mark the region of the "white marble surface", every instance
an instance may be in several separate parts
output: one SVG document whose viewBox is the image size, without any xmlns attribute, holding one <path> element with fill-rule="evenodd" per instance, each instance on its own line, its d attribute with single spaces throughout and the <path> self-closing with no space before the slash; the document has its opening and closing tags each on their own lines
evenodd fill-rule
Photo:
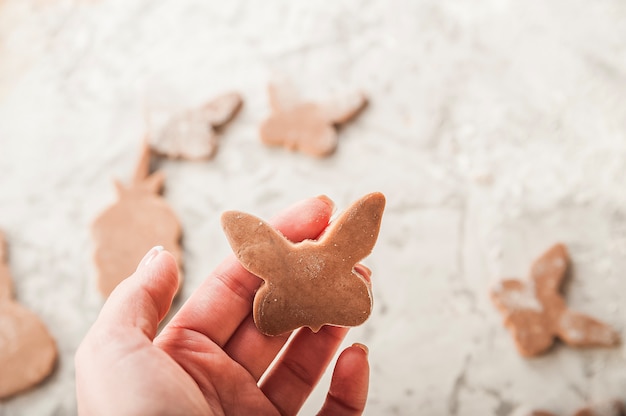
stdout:
<svg viewBox="0 0 626 416">
<path fill-rule="evenodd" d="M 114 198 L 111 178 L 129 178 L 145 128 L 144 112 L 165 114 L 198 103 L 222 91 L 236 89 L 246 97 L 244 110 L 222 137 L 216 159 L 207 163 L 160 163 L 167 176 L 165 195 L 183 221 L 187 277 L 182 298 L 187 297 L 229 250 L 217 219 L 224 209 L 242 209 L 266 218 L 296 199 L 327 193 L 341 208 L 364 193 L 380 189 L 387 195 L 388 204 L 378 245 L 366 263 L 374 270 L 375 311 L 368 323 L 352 331 L 348 342 L 365 342 L 371 349 L 372 376 L 367 415 L 508 415 L 521 405 L 544 407 L 566 415 L 588 399 L 603 399 L 626 391 L 625 349 L 579 351 L 559 345 L 542 359 L 520 359 L 487 296 L 488 287 L 502 276 L 524 277 L 531 260 L 557 239 L 569 245 L 576 267 L 566 293 L 570 305 L 601 318 L 625 334 L 626 248 L 626 3 L 620 0 L 480 1 L 329 1 L 321 2 L 161 0 L 0 0 L 0 225 L 11 243 L 11 263 L 18 298 L 41 316 L 58 342 L 61 357 L 53 377 L 39 388 L 0 404 L 0 415 L 74 415 L 73 353 L 102 303 L 94 288 L 89 222 Z M 339 151 L 324 161 L 261 146 L 256 129 L 268 110 L 265 84 L 276 77 L 288 77 L 308 97 L 322 97 L 358 88 L 368 91 L 372 104 L 357 121 L 341 131 Z M 312 415 L 322 402 L 327 377 L 302 412 Z"/>
</svg>

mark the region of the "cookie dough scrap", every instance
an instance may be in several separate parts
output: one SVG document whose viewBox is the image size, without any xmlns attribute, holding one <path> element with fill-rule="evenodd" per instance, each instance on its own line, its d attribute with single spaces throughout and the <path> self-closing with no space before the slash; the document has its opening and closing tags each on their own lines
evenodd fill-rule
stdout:
<svg viewBox="0 0 626 416">
<path fill-rule="evenodd" d="M 180 245 L 182 229 L 176 214 L 160 194 L 163 186 L 164 176 L 161 172 L 150 173 L 150 148 L 144 143 L 132 183 L 126 187 L 116 180 L 117 201 L 96 217 L 92 224 L 91 232 L 95 247 L 94 260 L 96 268 L 98 289 L 107 298 L 116 286 L 135 271 L 138 264 L 148 250 L 157 245 L 161 245 L 175 256 L 179 269 L 179 291 L 182 284 L 182 249 Z"/>
<path fill-rule="evenodd" d="M 554 414 L 554 413 L 543 410 L 532 410 L 525 408 L 519 408 L 519 409 L 512 413 L 511 416 L 558 416 Z"/>
<path fill-rule="evenodd" d="M 614 399 L 612 400 L 593 403 L 577 410 L 572 416 L 626 416 L 626 409 L 623 401 L 618 399 Z M 557 414 L 542 410 L 526 410 L 526 408 L 522 408 L 515 412 L 514 412 L 512 416 L 558 416 Z"/>
<path fill-rule="evenodd" d="M 594 403 L 575 412 L 574 416 L 626 416 L 626 409 L 625 405 L 623 401 L 618 399 L 614 399 L 607 401 Z"/>
<path fill-rule="evenodd" d="M 172 159 L 203 160 L 210 159 L 215 155 L 218 144 L 218 130 L 222 128 L 236 116 L 243 104 L 243 99 L 238 93 L 232 92 L 221 95 L 199 108 L 186 111 L 173 117 L 162 129 L 149 139 L 152 150 L 158 154 Z"/>
<path fill-rule="evenodd" d="M 4 399 L 24 391 L 40 383 L 53 371 L 57 357 L 56 343 L 41 320 L 32 312 L 13 299 L 12 290 L 12 280 L 8 264 L 6 245 L 4 237 L 0 232 L 0 399 Z"/>
<path fill-rule="evenodd" d="M 317 103 L 300 101 L 292 94 L 286 93 L 273 84 L 268 88 L 272 113 L 262 124 L 260 128 L 260 137 L 262 142 L 271 146 L 281 146 L 294 151 L 299 151 L 317 157 L 324 157 L 333 153 L 336 149 L 338 142 L 337 127 L 348 122 L 357 116 L 367 106 L 367 99 L 363 93 L 358 92 L 324 103 Z"/>
<path fill-rule="evenodd" d="M 526 281 L 507 279 L 500 282 L 491 292 L 492 301 L 503 316 L 505 325 L 511 333 L 519 353 L 527 357 L 540 355 L 551 347 L 557 337 L 567 344 L 576 347 L 606 347 L 616 345 L 619 341 L 618 333 L 606 324 L 586 315 L 573 311 L 568 308 L 560 290 L 568 268 L 569 258 L 566 246 L 562 244 L 556 244 L 541 256 L 532 266 L 530 279 Z"/>
<path fill-rule="evenodd" d="M 254 322 L 260 331 L 267 335 L 279 335 L 301 327 L 308 327 L 317 332 L 323 325 L 354 326 L 360 325 L 370 316 L 372 308 L 372 295 L 370 282 L 359 272 L 358 262 L 370 254 L 377 240 L 386 198 L 380 193 L 371 193 L 355 202 L 332 222 L 317 240 L 306 240 L 295 244 L 288 240 L 266 222 L 252 215 L 236 211 L 225 212 L 222 217 L 222 224 L 228 240 L 236 256 L 244 268 L 264 280 L 254 298 L 253 307 Z"/>
</svg>

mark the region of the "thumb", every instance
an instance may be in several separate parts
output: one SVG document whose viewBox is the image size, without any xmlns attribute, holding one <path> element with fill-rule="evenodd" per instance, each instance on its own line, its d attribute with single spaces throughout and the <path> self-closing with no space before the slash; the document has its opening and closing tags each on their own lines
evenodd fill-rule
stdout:
<svg viewBox="0 0 626 416">
<path fill-rule="evenodd" d="M 160 246 L 156 246 L 146 254 L 133 274 L 118 285 L 106 301 L 94 326 L 115 331 L 131 329 L 139 329 L 151 340 L 155 337 L 159 323 L 165 316 L 169 310 L 174 296 L 178 287 L 178 269 L 174 257 Z"/>
</svg>

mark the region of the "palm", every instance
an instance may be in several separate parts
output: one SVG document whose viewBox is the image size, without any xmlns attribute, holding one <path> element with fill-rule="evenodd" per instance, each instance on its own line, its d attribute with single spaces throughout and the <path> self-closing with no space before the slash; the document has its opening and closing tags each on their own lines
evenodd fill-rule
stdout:
<svg viewBox="0 0 626 416">
<path fill-rule="evenodd" d="M 325 370 L 347 332 L 346 328 L 324 327 L 316 334 L 304 328 L 292 334 L 270 337 L 264 335 L 255 328 L 251 313 L 252 300 L 261 280 L 244 270 L 234 257 L 228 259 L 205 281 L 157 336 L 157 325 L 167 312 L 178 285 L 176 263 L 170 254 L 160 253 L 150 265 L 140 267 L 132 277 L 122 282 L 107 301 L 98 319 L 81 345 L 76 357 L 77 393 L 80 411 L 92 414 L 159 414 L 210 415 L 251 414 L 268 415 L 297 413 Z M 322 414 L 360 415 L 365 403 L 369 372 L 366 355 L 361 348 L 352 347 L 345 350 L 338 359 L 330 389 Z M 332 207 L 324 200 L 312 199 L 276 219 L 275 226 L 293 241 L 316 237 L 325 229 Z"/>
<path fill-rule="evenodd" d="M 258 387 L 254 379 L 246 371 L 219 348 L 204 337 L 190 332 L 180 344 L 203 345 L 202 352 L 198 349 L 190 350 L 185 348 L 169 347 L 170 353 L 151 343 L 140 342 L 145 345 L 138 349 L 134 348 L 135 340 L 130 340 L 127 348 L 120 349 L 120 355 L 117 361 L 126 368 L 122 370 L 135 378 L 133 385 L 140 387 L 132 393 L 143 401 L 136 406 L 142 409 L 154 409 L 155 413 L 192 415 L 197 414 L 208 415 L 217 414 L 251 414 L 263 409 L 268 409 L 261 414 L 277 413 Z M 129 369 L 129 362 L 123 359 L 134 349 L 134 358 Z M 206 374 L 206 380 L 194 379 L 192 374 Z M 147 379 L 154 381 L 149 384 L 141 383 Z"/>
<path fill-rule="evenodd" d="M 172 376 L 176 377 L 178 383 L 186 389 L 190 388 L 194 393 L 191 404 L 193 409 L 199 402 L 208 409 L 203 414 L 275 414 L 279 413 L 259 388 L 255 379 L 238 363 L 231 358 L 218 346 L 200 334 L 187 331 L 173 331 L 172 336 L 173 343 L 168 342 L 169 346 L 165 347 L 179 367 Z M 190 344 L 202 347 L 191 350 L 184 346 Z M 190 376 L 194 381 L 193 386 L 187 386 Z"/>
</svg>

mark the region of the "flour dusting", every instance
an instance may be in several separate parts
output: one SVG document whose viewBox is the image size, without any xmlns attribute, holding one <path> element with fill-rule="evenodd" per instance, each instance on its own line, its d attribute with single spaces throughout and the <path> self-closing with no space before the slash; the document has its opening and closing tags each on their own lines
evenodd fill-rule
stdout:
<svg viewBox="0 0 626 416">
<path fill-rule="evenodd" d="M 525 285 L 521 288 L 513 290 L 511 289 L 505 289 L 501 282 L 494 287 L 494 293 L 506 308 L 511 311 L 520 310 L 530 310 L 540 312 L 544 309 L 536 296 L 534 289 L 531 285 Z"/>
</svg>

